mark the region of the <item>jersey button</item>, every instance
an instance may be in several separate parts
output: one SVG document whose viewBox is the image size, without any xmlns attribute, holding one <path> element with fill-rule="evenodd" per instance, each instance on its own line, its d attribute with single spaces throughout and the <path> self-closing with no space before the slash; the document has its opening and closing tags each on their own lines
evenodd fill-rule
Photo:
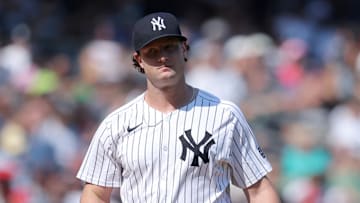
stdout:
<svg viewBox="0 0 360 203">
<path fill-rule="evenodd" d="M 163 150 L 166 151 L 168 150 L 167 146 L 163 146 Z"/>
</svg>

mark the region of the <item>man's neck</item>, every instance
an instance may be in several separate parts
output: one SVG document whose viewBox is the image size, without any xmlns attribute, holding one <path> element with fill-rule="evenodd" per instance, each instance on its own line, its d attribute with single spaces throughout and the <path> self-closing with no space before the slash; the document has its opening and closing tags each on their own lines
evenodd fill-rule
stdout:
<svg viewBox="0 0 360 203">
<path fill-rule="evenodd" d="M 148 87 L 148 88 L 145 94 L 145 100 L 148 104 L 150 106 L 160 111 L 165 113 L 173 111 L 189 103 L 194 98 L 196 94 L 195 89 L 190 86 L 186 84 L 182 85 L 184 86 L 176 87 L 171 87 L 160 89 L 158 89 L 154 87 Z"/>
</svg>

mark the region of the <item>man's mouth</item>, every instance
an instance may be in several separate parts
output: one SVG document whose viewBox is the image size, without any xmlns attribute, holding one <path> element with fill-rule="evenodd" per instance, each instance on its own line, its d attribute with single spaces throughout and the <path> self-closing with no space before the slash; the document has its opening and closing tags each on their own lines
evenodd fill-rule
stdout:
<svg viewBox="0 0 360 203">
<path fill-rule="evenodd" d="M 160 69 L 171 69 L 173 67 L 170 65 L 163 65 L 158 68 Z"/>
</svg>

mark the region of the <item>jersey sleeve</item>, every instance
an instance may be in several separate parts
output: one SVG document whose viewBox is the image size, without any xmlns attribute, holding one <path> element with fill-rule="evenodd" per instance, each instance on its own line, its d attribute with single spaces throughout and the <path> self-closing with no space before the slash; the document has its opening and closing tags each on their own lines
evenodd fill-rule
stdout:
<svg viewBox="0 0 360 203">
<path fill-rule="evenodd" d="M 230 152 L 229 156 L 231 168 L 231 179 L 233 184 L 241 188 L 246 188 L 257 182 L 259 180 L 272 170 L 272 168 L 264 153 L 259 145 L 253 132 L 245 118 L 239 109 L 235 109 L 233 113 L 233 124 L 234 128 L 232 130 L 231 135 L 232 133 L 230 144 Z"/>
<path fill-rule="evenodd" d="M 113 137 L 111 131 L 111 127 L 107 123 L 103 122 L 96 131 L 87 151 L 76 177 L 81 180 L 85 182 L 106 187 L 120 187 L 121 181 L 121 167 L 117 164 L 116 159 L 116 143 Z"/>
</svg>

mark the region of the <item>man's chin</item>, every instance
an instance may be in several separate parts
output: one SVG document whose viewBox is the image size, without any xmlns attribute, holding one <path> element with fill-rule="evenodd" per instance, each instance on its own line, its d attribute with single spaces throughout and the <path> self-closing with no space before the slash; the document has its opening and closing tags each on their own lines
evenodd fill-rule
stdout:
<svg viewBox="0 0 360 203">
<path fill-rule="evenodd" d="M 160 84 L 161 82 L 161 86 L 171 86 L 175 85 L 178 81 L 178 77 L 177 79 L 176 74 L 163 74 L 159 79 Z"/>
</svg>

